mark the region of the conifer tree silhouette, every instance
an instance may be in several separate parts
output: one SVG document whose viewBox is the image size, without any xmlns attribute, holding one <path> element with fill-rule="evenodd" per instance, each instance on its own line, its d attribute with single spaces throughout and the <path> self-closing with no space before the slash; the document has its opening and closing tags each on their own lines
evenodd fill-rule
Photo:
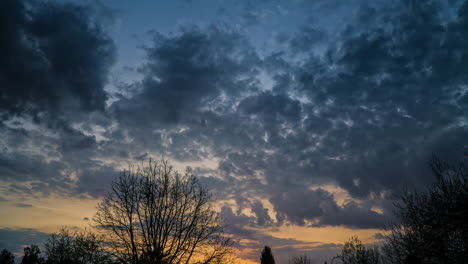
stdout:
<svg viewBox="0 0 468 264">
<path fill-rule="evenodd" d="M 262 251 L 260 261 L 261 259 L 261 264 L 275 264 L 274 256 L 273 255 L 270 247 L 266 245 Z"/>
</svg>

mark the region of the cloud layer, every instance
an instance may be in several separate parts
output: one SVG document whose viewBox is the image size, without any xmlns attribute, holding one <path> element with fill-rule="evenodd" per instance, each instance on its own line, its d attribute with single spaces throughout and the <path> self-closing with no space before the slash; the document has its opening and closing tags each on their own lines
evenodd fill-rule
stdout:
<svg viewBox="0 0 468 264">
<path fill-rule="evenodd" d="M 466 143 L 468 103 L 468 1 L 419 1 L 350 1 L 346 3 L 339 1 L 297 1 L 288 5 L 276 5 L 274 1 L 263 1 L 258 7 L 263 12 L 248 12 L 243 18 L 252 32 L 219 22 L 202 25 L 187 24 L 171 34 L 153 33 L 152 41 L 143 48 L 145 56 L 136 72 L 142 78 L 135 80 L 118 80 L 108 84 L 112 67 L 117 58 L 115 44 L 92 8 L 66 4 L 35 2 L 7 1 L 0 3 L 0 26 L 2 59 L 0 63 L 0 180 L 6 184 L 5 193 L 44 195 L 51 192 L 82 197 L 100 197 L 121 168 L 132 162 L 163 157 L 184 164 L 191 164 L 193 170 L 215 193 L 222 207 L 221 215 L 229 221 L 236 219 L 234 232 L 241 236 L 245 227 L 268 228 L 285 225 L 314 226 L 343 226 L 356 229 L 381 228 L 391 217 L 391 198 L 401 187 L 420 188 L 433 182 L 427 163 L 432 152 L 454 161 Z M 300 26 L 288 28 L 289 32 L 277 32 L 264 50 L 254 34 L 256 27 L 272 30 L 265 25 L 273 15 L 283 18 L 295 13 L 302 18 Z M 339 18 L 340 23 L 330 21 L 331 17 Z M 308 16 L 321 13 L 330 15 Z"/>
</svg>

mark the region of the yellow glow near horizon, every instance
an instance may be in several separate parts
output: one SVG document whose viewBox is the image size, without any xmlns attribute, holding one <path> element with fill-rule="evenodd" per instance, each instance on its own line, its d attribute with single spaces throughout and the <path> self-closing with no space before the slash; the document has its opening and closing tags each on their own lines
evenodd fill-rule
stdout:
<svg viewBox="0 0 468 264">
<path fill-rule="evenodd" d="M 90 222 L 83 219 L 86 217 L 91 220 L 95 212 L 95 208 L 99 200 L 56 197 L 49 197 L 32 200 L 25 200 L 21 203 L 33 205 L 30 207 L 25 208 L 15 206 L 15 204 L 7 202 L 0 203 L 0 218 L 2 219 L 0 227 L 17 228 L 33 228 L 39 231 L 48 233 L 55 232 L 62 226 L 67 226 L 83 228 L 89 226 Z"/>
<path fill-rule="evenodd" d="M 0 202 L 0 220 L 1 218 L 0 228 L 32 228 L 42 232 L 49 233 L 57 232 L 62 226 L 82 228 L 89 227 L 96 210 L 96 206 L 100 201 L 97 199 L 84 199 L 63 197 L 63 196 L 52 195 L 48 197 L 29 199 L 22 197 L 10 197 L 8 201 Z M 268 228 L 249 228 L 266 235 L 267 240 L 269 235 L 273 239 L 294 239 L 300 243 L 286 246 L 277 245 L 274 249 L 279 250 L 285 247 L 290 247 L 307 252 L 313 252 L 317 250 L 321 250 L 320 246 L 327 244 L 336 244 L 340 245 L 346 241 L 352 236 L 357 236 L 365 243 L 376 243 L 375 234 L 383 231 L 378 229 L 353 229 L 342 227 L 311 227 L 291 225 L 280 226 L 282 227 Z M 259 263 L 257 259 L 252 260 L 253 256 L 259 256 L 260 253 L 259 248 L 242 248 L 234 251 L 237 258 L 236 263 L 248 263 L 248 264 Z M 338 193 L 337 197 L 340 202 L 344 202 L 350 198 L 343 190 L 337 189 L 332 186 L 319 186 L 333 193 Z M 274 219 L 275 212 L 273 206 L 267 199 L 258 198 L 269 211 L 270 216 Z M 263 245 L 268 244 L 273 241 L 252 241 L 244 239 L 239 242 L 244 245 Z M 218 202 L 215 207 L 219 210 L 221 204 L 228 204 L 235 207 L 235 202 L 230 200 Z M 20 207 L 16 206 L 17 203 L 30 204 L 32 207 Z M 246 215 L 252 215 L 250 211 L 244 210 Z M 89 221 L 83 220 L 88 217 Z M 279 252 L 277 256 L 281 256 Z"/>
</svg>

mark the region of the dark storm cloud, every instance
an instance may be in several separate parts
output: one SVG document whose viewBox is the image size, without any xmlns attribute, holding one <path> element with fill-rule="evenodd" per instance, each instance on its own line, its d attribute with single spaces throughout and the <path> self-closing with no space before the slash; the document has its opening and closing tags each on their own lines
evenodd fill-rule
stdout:
<svg viewBox="0 0 468 264">
<path fill-rule="evenodd" d="M 51 116 L 61 115 L 62 111 L 71 112 L 78 110 L 82 111 L 103 110 L 107 95 L 103 88 L 106 82 L 109 66 L 114 62 L 114 48 L 113 43 L 97 24 L 92 21 L 86 8 L 68 4 L 60 4 L 47 2 L 15 1 L 2 1 L 0 9 L 0 32 L 1 40 L 0 49 L 3 53 L 0 65 L 0 107 L 3 120 L 11 115 L 32 114 L 37 118 L 41 119 L 40 112 L 45 111 Z"/>
<path fill-rule="evenodd" d="M 465 36 L 466 25 L 465 12 L 466 3 L 459 9 L 457 17 L 448 22 L 437 15 L 437 3 L 422 3 L 409 6 L 401 2 L 399 7 L 389 13 L 374 13 L 387 17 L 386 21 L 401 21 L 384 24 L 376 24 L 369 29 L 351 27 L 344 32 L 341 45 L 330 49 L 328 59 L 321 61 L 313 56 L 296 70 L 295 76 L 300 91 L 306 93 L 312 101 L 304 123 L 311 132 L 321 131 L 323 137 L 315 153 L 322 155 L 316 172 L 336 179 L 339 184 L 359 198 L 384 189 L 396 190 L 400 184 L 408 184 L 414 188 L 433 181 L 427 163 L 432 151 L 452 160 L 458 160 L 456 149 L 460 153 L 467 135 L 465 115 L 467 111 L 466 96 L 466 75 L 458 70 L 465 68 L 466 60 L 461 60 L 466 54 L 465 38 L 456 38 L 452 36 Z M 369 219 L 381 218 L 374 214 Z M 326 71 L 328 65 L 334 66 Z"/>
<path fill-rule="evenodd" d="M 30 180 L 36 179 L 53 182 L 58 179 L 54 177 L 60 177 L 60 171 L 64 169 L 62 162 L 52 161 L 48 162 L 41 156 L 28 153 L 14 152 L 8 152 L 6 153 L 0 153 L 0 178 L 3 180 L 29 181 Z"/>
<path fill-rule="evenodd" d="M 141 92 L 135 95 L 130 99 L 123 99 L 113 106 L 113 110 L 124 122 L 142 122 L 135 125 L 139 126 L 143 123 L 158 121 L 166 123 L 176 123 L 184 119 L 195 118 L 204 108 L 221 107 L 215 103 L 223 96 L 229 97 L 238 95 L 249 85 L 249 81 L 257 59 L 255 53 L 249 52 L 246 40 L 237 33 L 221 26 L 214 26 L 204 31 L 195 27 L 183 28 L 180 33 L 175 36 L 156 35 L 153 46 L 147 48 L 147 62 L 141 69 L 145 77 L 141 83 Z M 134 113 L 139 113 L 138 119 L 135 119 Z"/>
<path fill-rule="evenodd" d="M 271 201 L 275 206 L 275 210 L 277 211 L 277 218 L 282 219 L 286 218 L 294 224 L 305 225 L 304 220 L 312 220 L 324 214 L 321 204 L 320 204 L 327 201 L 333 201 L 333 199 L 329 193 L 320 189 L 315 191 L 302 188 L 295 188 L 283 193 L 279 193 L 272 198 Z"/>
<path fill-rule="evenodd" d="M 107 126 L 109 121 L 105 112 L 105 103 L 109 96 L 104 88 L 107 82 L 109 70 L 115 59 L 115 48 L 113 42 L 104 30 L 103 21 L 107 21 L 111 15 L 107 9 L 100 7 L 95 10 L 87 7 L 48 1 L 15 1 L 2 1 L 0 8 L 0 32 L 1 40 L 0 49 L 3 53 L 0 65 L 0 131 L 2 135 L 0 158 L 0 180 L 11 183 L 7 189 L 11 192 L 40 193 L 44 194 L 56 191 L 69 192 L 73 189 L 96 196 L 102 194 L 102 188 L 110 182 L 106 176 L 108 171 L 106 166 L 101 166 L 97 169 L 93 160 L 99 147 L 95 135 L 90 134 L 95 126 Z M 73 173 L 80 179 L 76 184 L 71 177 Z M 103 174 L 95 177 L 88 176 L 94 172 Z M 99 187 L 88 187 L 99 182 Z M 80 129 L 75 126 L 81 122 Z"/>
<path fill-rule="evenodd" d="M 328 127 L 323 142 L 326 147 L 322 153 L 334 156 L 343 156 L 343 160 L 338 162 L 330 161 L 329 171 L 324 173 L 335 174 L 340 185 L 359 197 L 381 188 L 392 188 L 403 178 L 418 182 L 427 181 L 428 171 L 424 165 L 431 152 L 443 152 L 442 141 L 448 138 L 455 139 L 443 144 L 452 144 L 451 149 L 461 148 L 466 134 L 466 125 L 460 120 L 467 111 L 467 104 L 463 102 L 465 96 L 466 74 L 458 71 L 467 66 L 462 58 L 466 56 L 465 39 L 452 37 L 465 35 L 465 22 L 463 6 L 459 11 L 458 18 L 445 25 L 438 15 L 437 2 L 425 1 L 411 4 L 400 3 L 398 11 L 387 13 L 374 13 L 380 16 L 387 16 L 387 21 L 400 21 L 377 25 L 373 28 L 367 29 L 349 27 L 343 34 L 342 42 L 328 52 L 330 58 L 323 62 L 317 62 L 315 57 L 311 57 L 296 73 L 300 90 L 309 95 L 313 102 L 312 110 L 317 110 L 319 114 L 308 114 L 334 121 L 341 120 L 349 122 L 336 128 Z M 333 64 L 333 70 L 311 72 L 305 67 L 320 64 Z M 352 179 L 360 179 L 358 184 Z M 392 175 L 400 175 L 398 179 Z"/>
<path fill-rule="evenodd" d="M 372 206 L 377 204 L 376 201 L 359 203 L 352 201 L 347 202 L 342 205 L 338 205 L 332 193 L 322 189 L 311 190 L 302 186 L 289 186 L 288 190 L 274 194 L 270 201 L 273 205 L 277 214 L 276 217 L 278 224 L 282 224 L 282 222 L 286 220 L 291 223 L 302 226 L 307 225 L 320 227 L 321 226 L 344 226 L 352 228 L 384 228 L 387 223 L 391 220 L 390 216 L 378 213 L 372 210 Z"/>
<path fill-rule="evenodd" d="M 389 215 L 384 215 L 371 210 L 371 207 L 362 206 L 352 201 L 348 203 L 341 207 L 331 204 L 331 208 L 326 208 L 329 210 L 320 217 L 318 225 L 344 226 L 357 229 L 361 228 L 365 229 L 368 228 L 372 228 L 383 229 L 390 221 Z"/>
<path fill-rule="evenodd" d="M 298 63 L 272 56 L 267 61 L 277 84 L 269 98 L 283 98 L 292 102 L 291 95 L 296 95 L 310 101 L 303 103 L 296 102 L 298 110 L 284 112 L 280 104 L 274 104 L 271 99 L 264 100 L 265 92 L 243 99 L 239 105 L 239 126 L 255 140 L 236 153 L 226 155 L 219 168 L 229 174 L 245 175 L 254 174 L 255 170 L 264 172 L 266 180 L 265 193 L 279 213 L 279 220 L 285 218 L 297 224 L 314 219 L 325 225 L 345 225 L 356 228 L 381 227 L 391 214 L 390 207 L 384 207 L 384 216 L 371 210 L 369 205 L 362 207 L 352 202 L 340 207 L 334 205 L 326 211 L 320 204 L 332 200 L 327 196 L 321 196 L 315 191 L 288 192 L 297 183 L 312 185 L 332 179 L 356 198 L 370 199 L 369 195 L 398 190 L 402 186 L 421 187 L 430 183 L 433 179 L 427 163 L 432 153 L 437 153 L 447 159 L 458 160 L 468 133 L 466 124 L 467 102 L 466 57 L 468 53 L 466 33 L 468 3 L 459 4 L 454 16 L 448 17 L 444 4 L 438 1 L 396 2 L 393 6 L 364 7 L 359 11 L 355 21 L 342 31 L 336 43 L 331 43 L 324 57 L 317 57 L 315 51 L 305 55 Z M 314 44 L 304 37 L 302 47 Z M 233 135 L 229 140 L 235 142 L 239 136 Z M 306 49 L 288 50 L 291 54 Z M 366 21 L 379 22 L 363 25 Z"/>
</svg>

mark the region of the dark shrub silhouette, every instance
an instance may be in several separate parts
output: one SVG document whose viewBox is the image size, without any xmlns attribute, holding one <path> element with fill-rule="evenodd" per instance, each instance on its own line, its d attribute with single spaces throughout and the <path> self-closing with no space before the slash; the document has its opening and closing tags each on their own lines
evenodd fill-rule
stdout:
<svg viewBox="0 0 468 264">
<path fill-rule="evenodd" d="M 0 264 L 14 264 L 14 256 L 9 250 L 5 249 L 0 252 Z"/>
<path fill-rule="evenodd" d="M 269 246 L 265 246 L 261 253 L 261 257 L 260 258 L 261 264 L 275 264 L 274 256 L 273 256 L 271 248 Z"/>
<path fill-rule="evenodd" d="M 40 256 L 41 251 L 37 245 L 31 245 L 31 246 L 24 248 L 24 255 L 22 259 L 21 264 L 40 264 L 44 263 L 44 259 L 41 257 Z"/>
</svg>

